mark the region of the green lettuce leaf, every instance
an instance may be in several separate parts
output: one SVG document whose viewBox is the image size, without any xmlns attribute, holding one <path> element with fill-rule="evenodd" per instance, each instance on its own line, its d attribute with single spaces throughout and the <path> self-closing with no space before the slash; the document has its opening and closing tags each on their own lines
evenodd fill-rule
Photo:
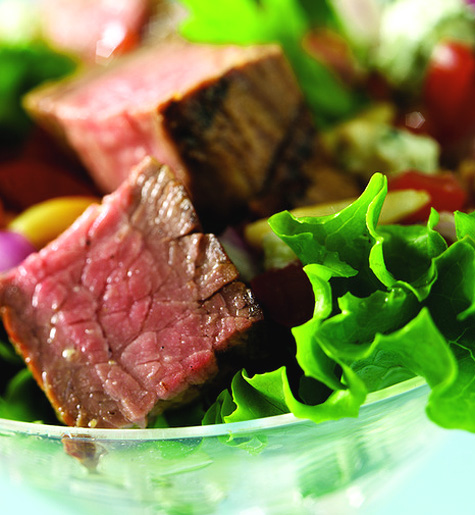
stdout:
<svg viewBox="0 0 475 515">
<path fill-rule="evenodd" d="M 471 237 L 473 240 L 475 237 L 475 212 L 469 213 L 455 212 L 454 217 L 455 218 L 456 230 L 457 239 L 460 240 L 467 236 Z"/>
<path fill-rule="evenodd" d="M 203 425 L 218 424 L 226 422 L 226 417 L 230 415 L 236 409 L 236 405 L 230 392 L 226 389 L 221 392 L 218 396 L 216 400 L 206 412 L 203 418 L 202 423 Z M 239 373 L 234 377 L 238 377 L 240 373 Z"/>
<path fill-rule="evenodd" d="M 67 56 L 54 51 L 41 42 L 33 41 L 19 44 L 0 43 L 0 136 L 4 142 L 18 143 L 27 135 L 33 124 L 22 106 L 22 96 L 33 88 L 48 80 L 60 78 L 73 72 L 77 63 Z"/>
<path fill-rule="evenodd" d="M 257 374 L 250 378 L 244 370 L 241 374 L 236 374 L 232 381 L 231 388 L 233 395 L 233 400 L 236 405 L 236 409 L 231 413 L 223 417 L 225 422 L 234 422 L 282 414 L 288 412 L 283 389 L 282 374 L 284 371 L 282 368 L 275 371 L 264 374 Z"/>
<path fill-rule="evenodd" d="M 16 353 L 12 345 L 0 339 L 0 362 L 4 361 L 10 364 L 19 365 L 23 364 L 21 357 Z"/>
<path fill-rule="evenodd" d="M 301 371 L 300 388 L 295 387 L 295 378 L 289 379 L 286 367 L 249 378 L 244 372 L 236 376 L 226 398 L 226 413 L 222 412 L 221 421 L 228 422 L 272 415 L 288 411 L 316 422 L 357 415 L 368 394 L 415 376 L 423 377 L 431 389 L 426 411 L 432 420 L 443 427 L 458 428 L 475 432 L 475 214 L 455 214 L 457 241 L 449 246 L 436 229 L 438 214 L 433 211 L 426 225 L 404 226 L 378 226 L 378 219 L 387 190 L 386 177 L 375 173 L 361 197 L 341 212 L 329 216 L 296 218 L 288 212 L 278 213 L 269 219 L 270 226 L 301 260 L 315 294 L 315 308 L 311 320 L 291 330 L 296 342 L 296 358 Z M 326 397 L 313 402 L 310 388 L 320 390 L 322 385 L 330 392 Z"/>
<path fill-rule="evenodd" d="M 475 364 L 473 344 L 467 347 L 457 344 L 454 353 L 456 357 L 457 369 L 451 381 L 447 383 L 444 387 L 433 391 L 428 403 L 427 412 L 430 418 L 439 425 L 446 428 L 457 429 L 463 429 L 468 431 L 475 432 L 475 387 L 474 383 L 475 373 Z"/>
<path fill-rule="evenodd" d="M 409 376 L 417 375 L 425 378 L 432 390 L 432 396 L 436 395 L 454 381 L 457 371 L 457 363 L 448 343 L 433 321 L 428 309 L 424 307 L 415 317 L 399 330 L 386 335 L 379 333 L 365 353 L 367 357 L 355 362 L 353 366 L 360 376 L 365 379 L 365 383 L 372 392 L 395 383 L 387 380 L 395 370 L 399 375 L 402 369 L 409 372 Z"/>
<path fill-rule="evenodd" d="M 29 422 L 42 421 L 49 423 L 53 422 L 57 420 L 48 401 L 35 382 L 30 371 L 23 367 L 8 383 L 5 392 L 0 398 L 0 418 Z"/>
<path fill-rule="evenodd" d="M 366 279 L 374 275 L 369 273 L 368 259 L 372 247 L 375 243 L 374 227 L 377 222 L 387 190 L 385 179 L 382 174 L 377 174 L 359 198 L 349 206 L 336 214 L 319 217 L 303 217 L 297 218 L 287 211 L 282 212 L 272 216 L 269 220 L 269 224 L 272 229 L 295 253 L 304 265 L 315 263 L 325 266 L 342 276 L 347 277 L 353 276 L 357 273 L 366 273 Z"/>
</svg>

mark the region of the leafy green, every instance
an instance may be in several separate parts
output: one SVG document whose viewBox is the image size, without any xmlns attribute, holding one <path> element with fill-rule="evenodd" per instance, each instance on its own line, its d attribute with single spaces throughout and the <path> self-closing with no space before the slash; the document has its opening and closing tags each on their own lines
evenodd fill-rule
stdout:
<svg viewBox="0 0 475 515">
<path fill-rule="evenodd" d="M 321 25 L 328 27 L 340 28 L 340 19 L 334 7 L 334 2 L 326 0 L 322 0 L 318 2 L 311 0 L 298 0 L 301 6 L 312 23 L 318 26 Z"/>
<path fill-rule="evenodd" d="M 24 362 L 20 356 L 15 352 L 14 348 L 9 341 L 2 325 L 0 325 L 0 418 L 31 422 L 41 420 L 47 422 L 56 422 L 57 419 L 49 402 L 44 394 L 38 386 L 31 373 L 25 366 Z"/>
<path fill-rule="evenodd" d="M 54 421 L 55 417 L 49 404 L 45 396 L 40 390 L 28 369 L 22 368 L 8 383 L 4 394 L 0 399 L 0 418 L 31 422 L 42 420 L 48 422 Z"/>
<path fill-rule="evenodd" d="M 48 48 L 45 44 L 38 41 L 32 41 L 27 43 L 13 44 L 4 42 L 0 44 L 0 133 L 2 140 L 16 142 L 22 139 L 32 126 L 32 122 L 21 105 L 23 95 L 34 87 L 47 80 L 59 78 L 72 72 L 77 64 L 71 59 Z"/>
<path fill-rule="evenodd" d="M 16 364 L 18 365 L 23 363 L 22 360 L 18 354 L 16 354 L 11 344 L 7 343 L 0 339 L 0 361 L 4 361 L 10 364 Z"/>
<path fill-rule="evenodd" d="M 360 96 L 343 85 L 330 70 L 311 56 L 303 49 L 302 40 L 309 30 L 316 25 L 337 25 L 337 18 L 329 3 L 325 1 L 314 3 L 308 1 L 290 0 L 224 0 L 217 9 L 215 3 L 206 0 L 180 0 L 188 9 L 189 15 L 181 27 L 182 34 L 190 40 L 209 43 L 246 45 L 253 44 L 279 43 L 293 68 L 303 92 L 315 115 L 317 123 L 324 126 L 349 116 L 360 108 L 362 100 Z"/>
<path fill-rule="evenodd" d="M 280 376 L 282 369 L 265 374 L 257 374 L 249 378 L 245 371 L 235 376 L 231 386 L 234 401 L 238 407 L 232 413 L 223 416 L 224 422 L 234 422 L 241 421 L 286 413 L 287 409 L 283 388 Z"/>
<path fill-rule="evenodd" d="M 361 197 L 341 212 L 329 216 L 296 218 L 287 211 L 274 215 L 269 222 L 273 230 L 300 258 L 314 291 L 315 309 L 312 319 L 292 330 L 297 346 L 297 361 L 301 369 L 300 388 L 292 387 L 286 367 L 249 378 L 244 372 L 235 377 L 230 391 L 225 393 L 226 411 L 213 408 L 220 421 L 227 422 L 270 415 L 289 411 L 317 422 L 356 415 L 368 394 L 415 376 L 423 377 L 431 389 L 427 407 L 428 416 L 441 426 L 475 431 L 475 214 L 455 213 L 457 241 L 449 246 L 436 230 L 439 215 L 433 210 L 426 226 L 378 226 L 377 222 L 387 190 L 386 177 L 375 173 Z M 323 383 L 331 392 L 326 398 L 312 403 L 309 386 L 317 389 Z"/>
</svg>

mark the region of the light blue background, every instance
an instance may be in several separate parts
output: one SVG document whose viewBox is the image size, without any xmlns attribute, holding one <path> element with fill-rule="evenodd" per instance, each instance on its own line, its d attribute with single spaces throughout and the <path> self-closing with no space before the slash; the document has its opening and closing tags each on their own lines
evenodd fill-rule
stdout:
<svg viewBox="0 0 475 515">
<path fill-rule="evenodd" d="M 475 515 L 475 435 L 459 431 L 444 431 L 440 441 L 435 449 L 403 474 L 395 474 L 394 480 L 370 502 L 365 502 L 348 513 L 360 515 L 443 515 Z M 12 513 L 19 515 L 90 515 L 91 511 L 81 510 L 80 506 L 68 506 L 67 502 L 52 501 L 39 493 L 22 486 L 18 481 L 10 480 L 0 468 L 0 513 L 4 515 Z M 324 515 L 346 515 L 340 511 L 337 512 L 324 512 Z M 138 515 L 135 510 L 133 515 Z"/>
<path fill-rule="evenodd" d="M 442 440 L 436 450 L 428 456 L 403 478 L 399 478 L 397 484 L 382 499 L 360 512 L 365 515 L 416 515 L 475 515 L 475 434 L 459 431 L 445 431 Z"/>
</svg>

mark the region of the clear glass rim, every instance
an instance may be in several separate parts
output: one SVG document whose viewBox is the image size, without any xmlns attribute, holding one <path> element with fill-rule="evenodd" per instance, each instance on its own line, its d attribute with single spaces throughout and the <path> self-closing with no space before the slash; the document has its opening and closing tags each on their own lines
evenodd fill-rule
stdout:
<svg viewBox="0 0 475 515">
<path fill-rule="evenodd" d="M 137 429 L 113 429 L 87 428 L 45 424 L 30 422 L 24 422 L 0 418 L 0 433 L 11 432 L 27 435 L 61 439 L 65 437 L 84 438 L 93 438 L 97 440 L 114 440 L 118 441 L 129 440 L 169 440 L 191 438 L 216 437 L 226 435 L 253 432 L 251 431 L 277 428 L 310 422 L 306 419 L 298 418 L 291 413 L 239 422 L 217 424 L 201 426 Z M 369 394 L 362 408 L 363 410 L 367 407 L 404 394 L 426 385 L 425 380 L 419 376 Z"/>
</svg>

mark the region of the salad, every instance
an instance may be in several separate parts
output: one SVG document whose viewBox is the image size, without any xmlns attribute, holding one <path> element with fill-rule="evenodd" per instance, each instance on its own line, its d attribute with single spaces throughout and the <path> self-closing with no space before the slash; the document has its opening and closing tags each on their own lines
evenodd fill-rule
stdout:
<svg viewBox="0 0 475 515">
<path fill-rule="evenodd" d="M 168 3 L 167 20 L 177 18 L 173 29 L 192 42 L 241 45 L 279 43 L 291 65 L 316 123 L 319 153 L 314 176 L 304 202 L 264 219 L 236 219 L 218 236 L 261 305 L 266 319 L 266 337 L 274 343 L 266 361 L 254 363 L 236 373 L 227 388 L 209 392 L 193 404 L 163 413 L 150 422 L 150 427 L 224 423 L 289 413 L 318 422 L 357 415 L 368 394 L 417 376 L 423 377 L 431 389 L 427 407 L 428 416 L 442 427 L 475 431 L 475 272 L 475 216 L 473 209 L 475 166 L 475 9 L 471 1 L 437 0 L 427 15 L 423 0 L 361 1 L 356 19 L 349 2 L 293 0 L 231 0 L 219 12 L 208 0 L 186 0 Z M 21 104 L 25 94 L 46 81 L 65 77 L 84 64 L 84 56 L 53 47 L 41 31 L 18 41 L 0 27 L 0 196 L 1 202 L 0 267 L 5 272 L 63 232 L 101 194 L 75 159 L 46 148 L 55 144 L 38 129 Z M 0 418 L 57 423 L 56 416 L 2 329 L 0 340 Z M 161 26 L 158 8 L 139 37 L 154 39 Z M 137 33 L 132 46 L 117 45 L 121 54 L 141 44 Z M 102 59 L 97 66 L 110 65 Z"/>
</svg>

